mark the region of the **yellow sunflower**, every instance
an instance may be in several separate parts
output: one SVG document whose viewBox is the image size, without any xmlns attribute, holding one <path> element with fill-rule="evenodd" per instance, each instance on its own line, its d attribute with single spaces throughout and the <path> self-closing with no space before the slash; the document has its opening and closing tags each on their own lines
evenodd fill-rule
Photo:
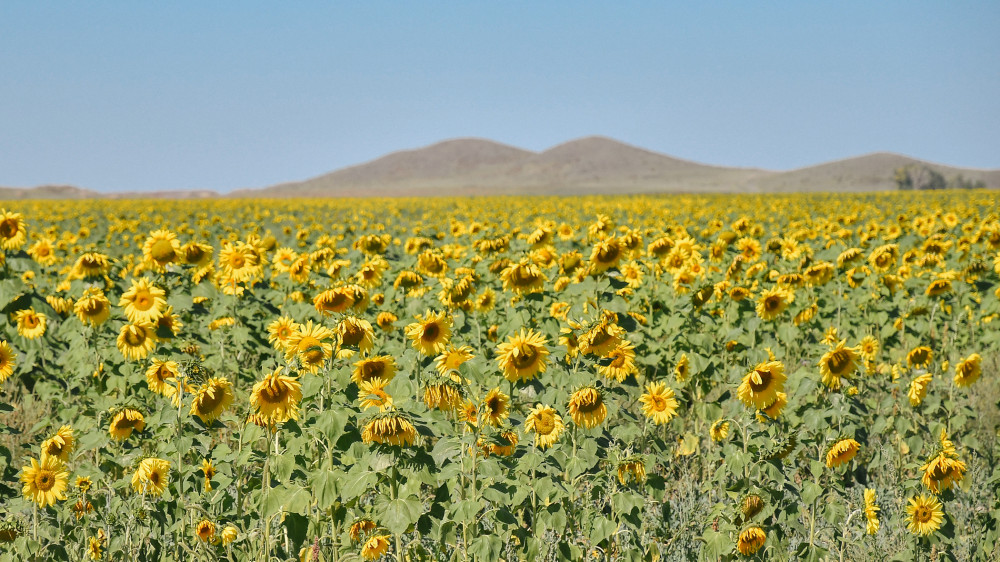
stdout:
<svg viewBox="0 0 1000 562">
<path fill-rule="evenodd" d="M 117 339 L 117 347 L 126 359 L 133 360 L 138 360 L 143 359 L 155 348 L 156 342 L 156 337 L 150 325 L 144 324 L 124 324 Z"/>
<path fill-rule="evenodd" d="M 0 383 L 5 382 L 13 373 L 16 366 L 16 354 L 10 346 L 7 341 L 0 341 Z"/>
<path fill-rule="evenodd" d="M 978 379 L 982 372 L 981 367 L 982 357 L 977 353 L 973 353 L 956 365 L 954 379 L 956 386 L 961 387 L 966 387 L 972 384 Z M 2 371 L 0 371 L 0 380 L 2 380 Z M 0 361 L 1 366 L 3 361 Z"/>
<path fill-rule="evenodd" d="M 638 457 L 629 457 L 620 462 L 617 467 L 617 477 L 622 486 L 628 486 L 630 482 L 641 483 L 646 480 L 646 472 L 645 465 L 642 459 Z"/>
<path fill-rule="evenodd" d="M 123 408 L 114 415 L 109 426 L 109 433 L 111 437 L 119 441 L 126 439 L 135 431 L 142 432 L 145 427 L 144 417 L 141 412 L 132 408 Z"/>
<path fill-rule="evenodd" d="M 424 401 L 428 408 L 449 411 L 459 408 L 464 404 L 462 388 L 459 383 L 449 377 L 440 377 L 425 386 L 424 393 Z"/>
<path fill-rule="evenodd" d="M 372 535 L 361 548 L 361 556 L 368 560 L 374 560 L 381 557 L 387 553 L 390 545 L 389 541 L 390 535 Z"/>
<path fill-rule="evenodd" d="M 461 365 L 474 357 L 473 349 L 469 346 L 461 346 L 459 347 L 449 346 L 449 348 L 435 359 L 435 367 L 439 373 L 443 375 L 448 373 L 453 370 L 457 370 Z"/>
<path fill-rule="evenodd" d="M 908 398 L 912 406 L 918 406 L 923 400 L 926 395 L 929 384 L 933 378 L 932 373 L 928 372 L 918 376 L 912 380 L 908 393 Z"/>
<path fill-rule="evenodd" d="M 547 278 L 542 272 L 540 267 L 528 258 L 524 258 L 518 262 L 510 264 L 500 274 L 504 290 L 510 291 L 516 294 L 523 294 L 537 292 L 541 291 Z"/>
<path fill-rule="evenodd" d="M 823 384 L 832 389 L 836 390 L 841 388 L 841 378 L 849 378 L 857 368 L 859 357 L 857 348 L 845 346 L 847 340 L 842 340 L 833 348 L 823 355 L 819 362 L 820 371 Z"/>
<path fill-rule="evenodd" d="M 340 359 L 350 358 L 356 353 L 367 354 L 374 346 L 374 332 L 370 323 L 366 320 L 353 316 L 344 316 L 336 327 L 335 332 L 337 339 L 336 356 Z"/>
<path fill-rule="evenodd" d="M 220 535 L 223 545 L 227 545 L 235 541 L 238 536 L 238 530 L 235 526 L 231 525 L 227 525 L 223 530 Z"/>
<path fill-rule="evenodd" d="M 353 542 L 359 542 L 363 537 L 377 528 L 377 526 L 375 522 L 368 518 L 362 518 L 352 523 L 352 524 L 349 530 L 349 536 Z"/>
<path fill-rule="evenodd" d="M 377 414 L 367 422 L 362 432 L 362 440 L 367 444 L 375 443 L 398 446 L 413 446 L 417 436 L 416 429 L 410 420 L 403 414 L 395 410 Z"/>
<path fill-rule="evenodd" d="M 108 256 L 97 252 L 87 252 L 78 257 L 71 271 L 71 278 L 84 279 L 100 277 L 107 274 L 110 268 L 110 260 Z"/>
<path fill-rule="evenodd" d="M 37 504 L 43 508 L 66 499 L 65 492 L 68 486 L 69 473 L 64 463 L 60 458 L 43 454 L 40 460 L 30 459 L 31 464 L 23 467 L 20 479 L 24 485 L 22 491 L 23 496 Z"/>
<path fill-rule="evenodd" d="M 766 533 L 760 526 L 752 526 L 742 531 L 737 540 L 737 549 L 743 556 L 751 556 L 757 553 L 764 545 L 766 541 Z"/>
<path fill-rule="evenodd" d="M 534 433 L 535 445 L 543 449 L 547 448 L 556 443 L 563 432 L 565 427 L 561 417 L 553 407 L 539 404 L 529 412 L 524 424 L 525 431 Z"/>
<path fill-rule="evenodd" d="M 82 323 L 94 326 L 100 325 L 109 318 L 111 310 L 111 303 L 100 288 L 92 287 L 85 290 L 82 296 L 74 305 L 74 312 Z"/>
<path fill-rule="evenodd" d="M 15 317 L 17 324 L 18 334 L 28 339 L 36 339 L 42 336 L 46 332 L 47 319 L 45 314 L 35 312 L 32 307 L 24 310 L 20 310 L 15 313 Z"/>
<path fill-rule="evenodd" d="M 29 248 L 28 253 L 40 266 L 51 266 L 58 262 L 59 259 L 55 253 L 52 240 L 48 238 L 41 238 Z"/>
<path fill-rule="evenodd" d="M 712 423 L 709 431 L 711 439 L 716 442 L 720 442 L 728 437 L 730 429 L 730 423 L 724 419 L 721 418 Z"/>
<path fill-rule="evenodd" d="M 65 462 L 69 460 L 69 454 L 73 447 L 75 442 L 72 427 L 68 425 L 63 425 L 57 430 L 56 434 L 44 441 L 41 446 L 41 452 L 42 456 L 54 456 Z"/>
<path fill-rule="evenodd" d="M 254 412 L 276 424 L 298 419 L 299 403 L 302 397 L 301 384 L 297 378 L 281 374 L 283 369 L 279 367 L 271 373 L 265 376 L 264 379 L 255 384 L 251 392 L 250 402 Z"/>
<path fill-rule="evenodd" d="M 864 489 L 864 504 L 865 502 L 864 513 L 867 521 L 866 528 L 867 534 L 872 535 L 877 534 L 880 524 L 878 514 L 880 507 L 876 504 L 877 496 L 875 490 L 869 489 Z"/>
<path fill-rule="evenodd" d="M 424 315 L 416 315 L 417 322 L 409 324 L 405 329 L 406 336 L 412 340 L 412 346 L 426 356 L 434 356 L 444 352 L 451 337 L 452 329 L 452 320 L 445 312 L 437 313 L 427 310 Z"/>
<path fill-rule="evenodd" d="M 945 520 L 941 502 L 934 495 L 928 496 L 922 494 L 909 499 L 906 509 L 907 515 L 907 528 L 911 533 L 922 536 L 927 536 L 940 528 Z"/>
<path fill-rule="evenodd" d="M 610 380 L 614 380 L 618 382 L 623 382 L 629 375 L 639 375 L 639 369 L 635 362 L 635 357 L 634 344 L 625 340 L 621 340 L 618 345 L 607 354 L 597 366 L 598 372 Z"/>
<path fill-rule="evenodd" d="M 484 419 L 487 424 L 498 427 L 509 417 L 510 397 L 498 388 L 494 388 L 488 392 L 483 401 Z"/>
<path fill-rule="evenodd" d="M 847 463 L 856 455 L 860 448 L 860 444 L 855 439 L 847 438 L 837 442 L 831 447 L 826 456 L 826 465 L 831 468 Z"/>
<path fill-rule="evenodd" d="M 162 271 L 170 264 L 178 260 L 180 249 L 180 244 L 175 234 L 167 230 L 160 230 L 152 231 L 142 247 L 143 257 L 144 261 L 152 265 L 155 270 Z"/>
<path fill-rule="evenodd" d="M 232 404 L 234 397 L 231 381 L 224 377 L 211 377 L 206 381 L 195 391 L 191 406 L 190 414 L 199 417 L 205 424 L 209 424 L 223 414 Z"/>
<path fill-rule="evenodd" d="M 394 322 L 398 321 L 398 317 L 390 312 L 384 311 L 377 314 L 376 323 L 379 327 L 381 329 L 386 332 L 391 332 L 395 330 Z"/>
<path fill-rule="evenodd" d="M 875 361 L 879 350 L 879 342 L 873 335 L 866 335 L 859 343 L 857 347 L 859 354 L 867 361 Z"/>
<path fill-rule="evenodd" d="M 294 320 L 287 316 L 283 316 L 269 323 L 267 327 L 268 335 L 268 341 L 276 350 L 284 352 L 288 350 L 288 343 L 292 335 L 301 328 Z"/>
<path fill-rule="evenodd" d="M 362 359 L 354 364 L 355 369 L 353 370 L 351 380 L 360 387 L 362 383 L 378 379 L 388 382 L 395 376 L 396 367 L 394 358 L 388 355 L 382 355 Z"/>
<path fill-rule="evenodd" d="M 618 239 L 614 237 L 609 237 L 595 243 L 590 256 L 590 264 L 591 270 L 595 273 L 602 273 L 618 265 L 624 256 L 624 248 Z"/>
<path fill-rule="evenodd" d="M 737 396 L 746 406 L 760 410 L 772 405 L 778 398 L 778 393 L 783 390 L 786 377 L 783 363 L 776 361 L 767 361 L 759 364 L 744 377 L 737 391 Z"/>
<path fill-rule="evenodd" d="M 907 363 L 912 368 L 920 368 L 927 367 L 931 362 L 933 358 L 933 351 L 928 346 L 918 346 L 911 350 L 907 355 Z"/>
<path fill-rule="evenodd" d="M 131 486 L 136 493 L 144 494 L 148 494 L 152 496 L 160 496 L 169 484 L 168 479 L 168 474 L 170 466 L 170 462 L 164 459 L 154 458 L 146 458 L 141 461 L 133 474 L 131 481 Z"/>
<path fill-rule="evenodd" d="M 764 321 L 770 321 L 774 320 L 787 308 L 790 303 L 794 301 L 794 293 L 791 289 L 780 287 L 773 287 L 762 293 L 758 301 L 756 308 L 757 315 Z"/>
<path fill-rule="evenodd" d="M 359 388 L 358 399 L 362 410 L 366 410 L 370 408 L 377 408 L 382 412 L 392 410 L 394 406 L 392 396 L 386 392 L 387 380 L 378 377 L 374 377 L 369 380 L 363 381 L 358 384 Z"/>
<path fill-rule="evenodd" d="M 207 542 L 214 538 L 216 533 L 216 525 L 209 520 L 204 519 L 198 523 L 195 529 L 195 534 L 202 542 Z"/>
<path fill-rule="evenodd" d="M 690 362 L 685 352 L 680 358 L 674 368 L 675 379 L 680 383 L 686 382 L 690 376 Z"/>
<path fill-rule="evenodd" d="M 499 366 L 507 380 L 512 382 L 527 381 L 535 378 L 539 374 L 545 372 L 549 353 L 546 347 L 547 341 L 543 335 L 532 330 L 522 330 L 518 333 L 509 337 L 507 342 L 502 343 L 497 346 L 498 353 L 497 358 Z"/>
<path fill-rule="evenodd" d="M 306 371 L 315 375 L 325 364 L 327 359 L 332 355 L 334 346 L 326 340 L 334 339 L 335 334 L 323 325 L 315 324 L 310 320 L 288 338 L 285 356 L 287 362 L 297 359 L 300 371 Z"/>
<path fill-rule="evenodd" d="M 621 343 L 625 330 L 614 322 L 609 317 L 606 317 L 578 337 L 579 348 L 582 353 L 600 356 L 605 356 L 617 347 Z"/>
<path fill-rule="evenodd" d="M 5 209 L 0 209 L 0 249 L 7 251 L 15 251 L 21 248 L 25 243 L 27 239 L 27 232 L 25 223 L 21 214 L 10 212 Z"/>
<path fill-rule="evenodd" d="M 317 311 L 325 315 L 343 313 L 348 309 L 355 304 L 353 292 L 346 287 L 338 287 L 331 289 L 325 290 L 314 297 L 313 304 Z"/>
<path fill-rule="evenodd" d="M 166 306 L 165 291 L 154 285 L 143 277 L 137 281 L 133 280 L 130 289 L 123 294 L 117 306 L 124 307 L 124 311 L 130 323 L 137 324 L 144 323 L 151 324 L 156 322 L 161 317 Z"/>
<path fill-rule="evenodd" d="M 679 405 L 675 397 L 674 391 L 663 383 L 659 382 L 646 385 L 646 392 L 639 397 L 642 404 L 642 410 L 645 416 L 655 424 L 660 425 L 668 422 L 677 414 L 677 410 Z"/>
<path fill-rule="evenodd" d="M 607 415 L 607 409 L 601 392 L 593 386 L 588 386 L 574 392 L 569 399 L 568 412 L 571 418 L 576 425 L 589 429 L 600 425 L 605 419 Z"/>
</svg>

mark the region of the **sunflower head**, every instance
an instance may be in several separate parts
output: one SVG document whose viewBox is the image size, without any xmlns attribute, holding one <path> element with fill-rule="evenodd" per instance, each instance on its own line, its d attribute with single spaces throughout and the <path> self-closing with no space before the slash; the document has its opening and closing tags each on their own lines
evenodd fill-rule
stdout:
<svg viewBox="0 0 1000 562">
<path fill-rule="evenodd" d="M 509 337 L 507 341 L 497 345 L 497 358 L 499 366 L 507 380 L 512 382 L 527 381 L 546 371 L 549 352 L 546 346 L 547 341 L 543 335 L 531 329 L 527 330 L 521 329 L 518 333 Z"/>
<path fill-rule="evenodd" d="M 194 394 L 190 411 L 191 415 L 197 416 L 206 424 L 210 424 L 219 417 L 232 405 L 234 398 L 231 381 L 224 377 L 211 377 L 198 387 Z"/>
<path fill-rule="evenodd" d="M 783 390 L 786 377 L 783 363 L 776 361 L 770 361 L 759 364 L 745 375 L 737 391 L 738 398 L 747 406 L 758 409 L 764 409 L 772 405 L 778 398 L 778 393 Z"/>
<path fill-rule="evenodd" d="M 588 429 L 598 426 L 603 422 L 607 415 L 607 407 L 604 402 L 603 395 L 596 387 L 588 386 L 578 390 L 571 395 L 567 409 L 574 423 Z"/>
<path fill-rule="evenodd" d="M 412 340 L 412 346 L 426 356 L 435 356 L 445 351 L 447 344 L 451 337 L 452 325 L 452 319 L 444 313 L 435 313 L 427 310 L 424 315 L 416 315 L 417 322 L 409 324 L 406 328 L 406 336 Z"/>
<path fill-rule="evenodd" d="M 539 404 L 530 411 L 524 423 L 525 430 L 534 434 L 536 446 L 544 449 L 549 447 L 556 443 L 563 432 L 565 427 L 561 417 L 554 408 L 547 405 Z"/>
<path fill-rule="evenodd" d="M 826 465 L 831 468 L 847 463 L 856 455 L 860 448 L 860 444 L 852 438 L 848 438 L 837 441 L 829 450 L 826 457 Z"/>
</svg>

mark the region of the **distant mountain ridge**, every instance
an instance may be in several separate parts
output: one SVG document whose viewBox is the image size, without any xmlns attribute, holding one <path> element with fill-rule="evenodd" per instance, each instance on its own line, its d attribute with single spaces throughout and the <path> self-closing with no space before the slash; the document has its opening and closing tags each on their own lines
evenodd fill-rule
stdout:
<svg viewBox="0 0 1000 562">
<path fill-rule="evenodd" d="M 371 161 L 341 169 L 309 179 L 253 189 L 239 189 L 223 195 L 210 190 L 153 192 L 104 193 L 67 186 L 44 186 L 30 189 L 0 188 L 0 199 L 46 198 L 57 199 L 109 198 L 314 197 L 342 197 L 460 195 L 550 195 L 697 192 L 733 193 L 754 192 L 880 191 L 896 189 L 894 174 L 897 167 L 924 166 L 950 179 L 962 175 L 966 180 L 983 182 L 988 188 L 1000 189 L 1000 170 L 974 170 L 935 164 L 892 153 L 874 153 L 787 171 L 715 166 L 684 160 L 596 135 L 566 142 L 538 153 L 484 139 L 468 138 L 448 140 L 420 148 L 394 152 Z"/>
</svg>

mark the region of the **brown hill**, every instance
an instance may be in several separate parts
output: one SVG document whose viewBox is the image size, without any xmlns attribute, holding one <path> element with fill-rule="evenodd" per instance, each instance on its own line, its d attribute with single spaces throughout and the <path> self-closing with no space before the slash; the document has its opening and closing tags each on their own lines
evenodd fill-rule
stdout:
<svg viewBox="0 0 1000 562">
<path fill-rule="evenodd" d="M 22 188 L 0 187 L 0 200 L 45 199 L 81 199 L 99 197 L 99 192 L 66 185 L 44 185 L 30 188 Z"/>
</svg>

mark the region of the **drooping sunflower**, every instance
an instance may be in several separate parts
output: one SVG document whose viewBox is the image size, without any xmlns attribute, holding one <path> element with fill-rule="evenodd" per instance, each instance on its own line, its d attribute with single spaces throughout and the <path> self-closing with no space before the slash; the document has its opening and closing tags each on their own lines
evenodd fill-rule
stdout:
<svg viewBox="0 0 1000 562">
<path fill-rule="evenodd" d="M 13 373 L 16 366 L 16 354 L 10 346 L 7 341 L 0 341 L 0 383 L 5 382 Z"/>
<path fill-rule="evenodd" d="M 944 515 L 941 502 L 934 496 L 921 495 L 910 498 L 906 508 L 907 516 L 907 529 L 912 533 L 921 536 L 926 536 L 938 530 L 944 522 Z"/>
<path fill-rule="evenodd" d="M 711 439 L 716 442 L 719 442 L 727 438 L 730 430 L 730 423 L 721 417 L 712 424 L 709 431 Z"/>
<path fill-rule="evenodd" d="M 764 545 L 766 541 L 766 533 L 760 526 L 751 526 L 741 532 L 737 540 L 737 549 L 743 556 L 751 556 L 757 553 Z"/>
<path fill-rule="evenodd" d="M 599 356 L 605 356 L 617 347 L 621 343 L 625 330 L 608 317 L 604 317 L 601 321 L 591 327 L 579 336 L 578 340 L 580 351 L 585 354 L 589 354 Z"/>
<path fill-rule="evenodd" d="M 921 404 L 927 392 L 929 384 L 933 378 L 932 373 L 927 372 L 918 376 L 911 381 L 911 384 L 907 395 L 911 405 L 915 407 Z"/>
<path fill-rule="evenodd" d="M 69 473 L 60 457 L 42 454 L 40 460 L 30 459 L 31 464 L 23 467 L 20 479 L 23 484 L 22 492 L 23 496 L 37 504 L 43 508 L 66 499 L 65 493 L 68 486 Z"/>
<path fill-rule="evenodd" d="M 971 385 L 978 379 L 982 372 L 981 367 L 982 357 L 977 353 L 973 353 L 956 365 L 954 379 L 956 386 L 961 387 L 966 387 Z M 0 382 L 3 378 L 2 373 L 0 370 Z M 3 361 L 0 361 L 1 366 Z"/>
<path fill-rule="evenodd" d="M 952 287 L 951 280 L 947 278 L 939 278 L 930 282 L 925 291 L 925 294 L 930 297 L 935 297 L 952 291 Z"/>
<path fill-rule="evenodd" d="M 358 401 L 363 411 L 373 407 L 378 409 L 383 412 L 393 409 L 393 398 L 385 389 L 388 383 L 386 379 L 376 377 L 359 383 Z"/>
<path fill-rule="evenodd" d="M 779 392 L 783 391 L 786 379 L 783 363 L 776 361 L 767 361 L 759 364 L 744 377 L 737 391 L 737 396 L 746 406 L 760 410 L 766 408 L 771 405 L 777 400 Z"/>
<path fill-rule="evenodd" d="M 819 362 L 820 371 L 823 384 L 832 389 L 836 390 L 841 388 L 841 378 L 849 378 L 857 368 L 859 357 L 857 347 L 846 347 L 846 340 L 842 340 L 838 344 L 823 355 Z"/>
<path fill-rule="evenodd" d="M 57 430 L 56 434 L 44 441 L 41 446 L 41 450 L 42 456 L 54 456 L 65 462 L 69 460 L 69 454 L 73 448 L 75 441 L 72 427 L 68 425 L 63 425 Z"/>
<path fill-rule="evenodd" d="M 540 267 L 528 258 L 523 259 L 504 268 L 500 275 L 503 285 L 504 290 L 512 292 L 516 294 L 523 294 L 537 292 L 541 291 L 547 278 L 542 272 Z"/>
<path fill-rule="evenodd" d="M 195 528 L 195 535 L 203 542 L 207 542 L 214 538 L 216 533 L 216 525 L 211 521 L 207 519 L 204 519 L 199 522 Z"/>
<path fill-rule="evenodd" d="M 300 326 L 288 339 L 285 355 L 286 362 L 297 359 L 300 371 L 306 371 L 315 375 L 325 364 L 327 359 L 332 355 L 334 347 L 329 341 L 335 337 L 334 333 L 323 325 L 315 324 L 310 320 L 304 326 Z"/>
<path fill-rule="evenodd" d="M 680 357 L 674 369 L 675 378 L 678 382 L 682 383 L 687 381 L 691 374 L 690 371 L 690 361 L 686 353 Z"/>
<path fill-rule="evenodd" d="M 360 552 L 363 557 L 368 560 L 374 560 L 386 554 L 388 551 L 390 545 L 389 541 L 390 535 L 384 535 L 380 534 L 371 536 L 362 547 Z"/>
<path fill-rule="evenodd" d="M 628 486 L 630 482 L 641 483 L 646 480 L 646 471 L 644 462 L 640 457 L 634 456 L 630 456 L 618 463 L 617 470 L 617 477 L 622 486 Z"/>
<path fill-rule="evenodd" d="M 297 378 L 282 374 L 283 368 L 279 367 L 272 372 L 265 375 L 264 379 L 255 384 L 251 392 L 250 402 L 255 413 L 267 419 L 273 424 L 277 424 L 298 419 L 299 403 L 302 397 L 301 384 Z"/>
<path fill-rule="evenodd" d="M 18 334 L 28 339 L 36 339 L 42 336 L 46 332 L 47 319 L 46 314 L 35 312 L 32 307 L 24 310 L 20 310 L 15 313 Z"/>
<path fill-rule="evenodd" d="M 573 393 L 569 399 L 568 410 L 571 418 L 576 425 L 589 429 L 599 425 L 604 421 L 607 415 L 607 407 L 604 402 L 602 393 L 596 388 L 592 386 L 587 386 Z"/>
<path fill-rule="evenodd" d="M 220 535 L 221 541 L 224 546 L 230 544 L 238 538 L 239 531 L 235 526 L 231 525 L 227 525 L 223 530 Z"/>
<path fill-rule="evenodd" d="M 85 290 L 82 296 L 74 305 L 74 312 L 82 323 L 94 326 L 100 325 L 109 318 L 111 310 L 111 304 L 109 300 L 99 288 L 92 287 Z"/>
<path fill-rule="evenodd" d="M 351 380 L 359 386 L 363 383 L 377 379 L 387 382 L 395 376 L 396 367 L 394 358 L 388 355 L 381 355 L 362 359 L 354 364 L 355 368 L 352 373 Z"/>
<path fill-rule="evenodd" d="M 677 410 L 679 405 L 676 399 L 674 391 L 663 383 L 651 383 L 646 386 L 646 392 L 639 397 L 642 404 L 642 410 L 645 416 L 655 424 L 660 425 L 668 422 L 677 414 Z"/>
<path fill-rule="evenodd" d="M 602 273 L 613 267 L 617 267 L 624 255 L 624 248 L 618 239 L 614 237 L 608 237 L 595 243 L 590 256 L 590 264 L 591 270 L 595 273 Z"/>
<path fill-rule="evenodd" d="M 314 297 L 313 302 L 317 311 L 325 315 L 343 313 L 354 304 L 353 292 L 346 287 L 339 287 L 331 289 L 325 290 Z"/>
<path fill-rule="evenodd" d="M 961 482 L 964 478 L 966 467 L 965 463 L 942 452 L 929 459 L 920 469 L 923 473 L 921 481 L 932 493 L 938 494 Z"/>
<path fill-rule="evenodd" d="M 136 493 L 143 494 L 148 494 L 151 496 L 160 496 L 169 484 L 168 477 L 170 462 L 163 459 L 149 457 L 145 458 L 141 461 L 133 474 L 131 481 L 131 486 Z"/>
<path fill-rule="evenodd" d="M 164 290 L 154 285 L 146 279 L 133 280 L 131 288 L 123 294 L 117 306 L 124 307 L 124 312 L 131 323 L 136 324 L 145 323 L 152 324 L 162 316 L 163 311 L 166 307 L 165 294 Z"/>
<path fill-rule="evenodd" d="M 912 349 L 907 355 L 907 363 L 912 368 L 923 368 L 928 366 L 931 362 L 933 358 L 933 352 L 930 347 L 924 346 L 919 346 Z"/>
<path fill-rule="evenodd" d="M 117 339 L 117 347 L 126 359 L 133 360 L 138 360 L 143 359 L 155 348 L 156 342 L 155 334 L 149 324 L 124 324 Z"/>
<path fill-rule="evenodd" d="M 176 386 L 167 381 L 170 379 L 176 379 L 180 374 L 180 367 L 177 362 L 170 360 L 157 359 L 154 359 L 145 373 L 147 385 L 152 392 L 168 397 L 172 397 L 177 391 Z"/>
<path fill-rule="evenodd" d="M 109 433 L 112 438 L 120 441 L 126 439 L 135 431 L 143 432 L 145 425 L 144 417 L 141 412 L 133 408 L 123 408 L 115 413 L 109 426 Z"/>
<path fill-rule="evenodd" d="M 464 403 L 463 392 L 460 383 L 449 377 L 438 377 L 431 381 L 425 386 L 423 398 L 428 408 L 449 411 L 460 408 Z"/>
<path fill-rule="evenodd" d="M 412 346 L 426 356 L 434 356 L 444 352 L 451 337 L 452 329 L 452 320 L 445 312 L 437 313 L 428 310 L 422 315 L 416 315 L 417 322 L 409 324 L 405 329 L 406 336 L 412 340 Z"/>
<path fill-rule="evenodd" d="M 398 446 L 413 446 L 417 436 L 416 429 L 408 417 L 395 409 L 377 414 L 367 422 L 362 432 L 362 440 L 367 444 L 375 443 Z"/>
<path fill-rule="evenodd" d="M 212 478 L 217 474 L 217 470 L 210 459 L 205 458 L 202 462 L 201 469 L 203 473 L 204 483 L 204 491 L 207 493 L 212 491 Z"/>
<path fill-rule="evenodd" d="M 190 410 L 190 414 L 198 417 L 206 424 L 210 424 L 219 417 L 232 405 L 234 398 L 231 381 L 224 377 L 211 377 L 198 387 L 195 391 Z"/>
<path fill-rule="evenodd" d="M 394 322 L 398 321 L 398 317 L 391 312 L 383 311 L 378 314 L 376 318 L 376 323 L 380 329 L 386 332 L 391 332 L 395 330 Z"/>
<path fill-rule="evenodd" d="M 459 347 L 449 346 L 449 348 L 435 359 L 435 367 L 439 373 L 443 375 L 457 369 L 463 364 L 474 357 L 473 349 L 469 346 L 461 346 Z"/>
<path fill-rule="evenodd" d="M 507 380 L 514 382 L 521 382 L 531 380 L 546 371 L 548 351 L 546 338 L 532 329 L 526 330 L 522 328 L 518 333 L 509 337 L 507 342 L 500 343 L 497 347 L 498 353 L 497 358 L 499 366 Z"/>
<path fill-rule="evenodd" d="M 565 426 L 560 415 L 554 409 L 547 405 L 538 404 L 529 413 L 525 420 L 524 425 L 525 431 L 534 433 L 534 439 L 535 445 L 543 449 L 547 448 L 555 444 L 565 429 Z"/>
<path fill-rule="evenodd" d="M 764 291 L 759 298 L 756 308 L 757 315 L 764 321 L 771 321 L 776 319 L 794 300 L 794 293 L 791 289 L 776 286 Z"/>
<path fill-rule="evenodd" d="M 71 271 L 71 277 L 79 279 L 97 278 L 107 274 L 110 268 L 110 260 L 108 256 L 97 252 L 87 252 L 78 257 Z"/>
<path fill-rule="evenodd" d="M 349 536 L 353 542 L 358 542 L 366 535 L 376 530 L 377 526 L 374 521 L 366 517 L 354 521 L 349 530 Z"/>
<path fill-rule="evenodd" d="M 367 354 L 374 346 L 374 332 L 370 323 L 366 320 L 353 316 L 344 316 L 334 330 L 337 337 L 336 356 L 339 360 L 352 357 L 356 353 Z"/>
<path fill-rule="evenodd" d="M 856 455 L 860 448 L 860 444 L 855 440 L 851 438 L 847 438 L 837 442 L 831 447 L 826 456 L 826 463 L 827 467 L 832 468 L 839 466 L 848 462 Z"/>
<path fill-rule="evenodd" d="M 498 388 L 494 388 L 487 393 L 483 401 L 483 418 L 487 424 L 498 427 L 506 420 L 509 415 L 510 397 Z"/>
<path fill-rule="evenodd" d="M 772 420 L 776 420 L 780 415 L 785 406 L 787 406 L 788 402 L 786 393 L 782 392 L 778 392 L 775 401 L 769 406 L 757 411 L 756 418 L 762 423 Z"/>
<path fill-rule="evenodd" d="M 866 534 L 873 535 L 877 533 L 880 525 L 878 514 L 880 507 L 876 504 L 877 496 L 875 490 L 871 489 L 864 489 L 864 504 L 865 502 L 864 512 L 866 519 Z"/>
<path fill-rule="evenodd" d="M 629 375 L 639 375 L 639 369 L 635 362 L 635 355 L 634 344 L 626 340 L 621 340 L 619 344 L 604 356 L 597 366 L 598 372 L 610 380 L 614 380 L 620 383 L 624 381 Z"/>
<path fill-rule="evenodd" d="M 180 260 L 186 264 L 198 268 L 202 268 L 209 265 L 212 260 L 214 249 L 211 245 L 194 241 L 182 245 L 179 252 Z"/>
<path fill-rule="evenodd" d="M 144 261 L 152 265 L 155 270 L 162 271 L 170 264 L 178 260 L 180 249 L 180 244 L 176 235 L 168 230 L 161 229 L 151 232 L 145 242 L 142 248 L 143 256 Z"/>
<path fill-rule="evenodd" d="M 102 549 L 103 547 L 103 541 L 97 537 L 90 537 L 88 541 L 88 546 L 87 553 L 90 559 L 96 561 L 101 559 L 103 555 Z"/>
</svg>

